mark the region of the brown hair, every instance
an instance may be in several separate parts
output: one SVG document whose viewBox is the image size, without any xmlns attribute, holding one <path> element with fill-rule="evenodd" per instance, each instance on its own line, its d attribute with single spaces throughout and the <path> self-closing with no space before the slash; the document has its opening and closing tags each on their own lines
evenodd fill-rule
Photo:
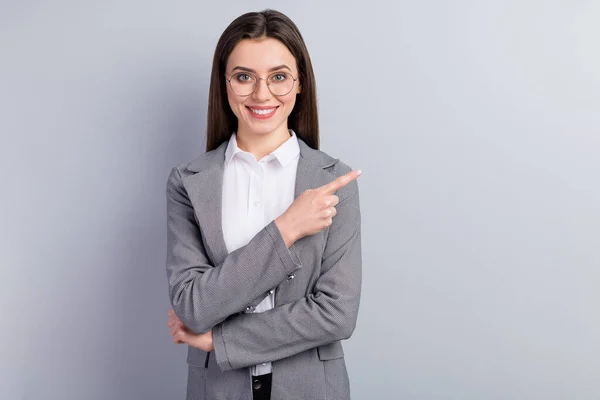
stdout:
<svg viewBox="0 0 600 400">
<path fill-rule="evenodd" d="M 301 93 L 297 94 L 296 103 L 288 119 L 288 128 L 293 129 L 299 137 L 311 147 L 319 150 L 319 136 L 315 78 L 309 54 L 304 41 L 296 25 L 285 15 L 280 12 L 268 9 L 263 11 L 246 13 L 235 19 L 225 30 L 218 41 L 213 58 L 209 95 L 206 137 L 207 136 L 206 151 L 211 151 L 230 138 L 232 133 L 237 130 L 237 120 L 228 103 L 225 76 L 225 69 L 227 61 L 236 44 L 243 39 L 258 39 L 266 37 L 277 39 L 285 45 L 296 59 L 299 72 L 299 81 L 302 87 Z"/>
</svg>

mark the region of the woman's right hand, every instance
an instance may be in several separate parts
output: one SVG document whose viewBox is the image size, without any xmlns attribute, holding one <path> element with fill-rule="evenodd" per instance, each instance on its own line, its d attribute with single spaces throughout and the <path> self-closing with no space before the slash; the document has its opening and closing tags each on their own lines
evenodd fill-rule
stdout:
<svg viewBox="0 0 600 400">
<path fill-rule="evenodd" d="M 275 222 L 288 248 L 296 241 L 303 237 L 315 234 L 319 232 L 332 224 L 332 220 L 336 213 L 335 207 L 339 202 L 338 196 L 332 194 L 334 192 L 357 178 L 361 175 L 361 170 L 354 170 L 342 176 L 327 184 L 315 189 L 308 189 L 299 196 L 281 216 L 276 219 Z"/>
</svg>

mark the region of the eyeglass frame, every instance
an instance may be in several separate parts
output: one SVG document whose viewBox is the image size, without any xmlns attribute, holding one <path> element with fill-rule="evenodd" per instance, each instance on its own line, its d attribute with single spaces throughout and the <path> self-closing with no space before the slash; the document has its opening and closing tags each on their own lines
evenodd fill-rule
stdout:
<svg viewBox="0 0 600 400">
<path fill-rule="evenodd" d="M 281 72 L 274 72 L 268 75 L 267 78 L 263 78 L 259 77 L 251 72 L 243 71 L 238 73 L 234 73 L 228 80 L 227 75 L 224 74 L 226 80 L 229 84 L 232 92 L 238 96 L 244 97 L 251 96 L 255 92 L 257 87 L 260 80 L 265 80 L 266 82 L 269 77 L 278 73 L 283 73 Z M 231 81 L 236 74 L 240 74 L 244 73 L 254 77 L 256 80 L 252 92 L 246 95 L 241 95 L 236 93 L 233 89 L 231 85 Z M 271 91 L 269 83 L 267 81 L 267 87 L 270 93 L 274 96 L 278 97 L 285 96 L 291 92 L 294 88 L 296 82 L 299 78 L 300 73 L 294 78 L 290 71 L 290 74 L 294 83 L 291 88 L 287 93 L 283 94 L 276 95 Z M 287 72 L 282 72 L 285 73 Z"/>
</svg>

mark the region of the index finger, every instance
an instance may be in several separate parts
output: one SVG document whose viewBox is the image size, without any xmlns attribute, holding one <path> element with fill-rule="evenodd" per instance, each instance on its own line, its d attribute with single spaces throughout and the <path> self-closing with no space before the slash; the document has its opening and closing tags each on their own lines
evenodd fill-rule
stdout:
<svg viewBox="0 0 600 400">
<path fill-rule="evenodd" d="M 325 185 L 321 186 L 320 190 L 324 191 L 326 193 L 330 194 L 346 185 L 356 179 L 362 174 L 362 170 L 354 170 L 344 175 L 337 178 L 333 181 Z"/>
</svg>

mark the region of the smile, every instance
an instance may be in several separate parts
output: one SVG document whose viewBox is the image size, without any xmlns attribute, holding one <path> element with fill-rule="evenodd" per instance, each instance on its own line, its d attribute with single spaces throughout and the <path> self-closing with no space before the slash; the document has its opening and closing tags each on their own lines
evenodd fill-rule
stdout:
<svg viewBox="0 0 600 400">
<path fill-rule="evenodd" d="M 277 107 L 266 109 L 256 109 L 248 107 L 254 113 L 261 115 L 265 115 L 270 113 L 274 111 Z"/>
<path fill-rule="evenodd" d="M 267 108 L 262 107 L 258 108 L 251 107 L 247 106 L 247 108 L 251 111 L 251 115 L 252 115 L 257 118 L 263 119 L 271 117 L 276 111 L 278 107 L 278 106 Z"/>
</svg>

